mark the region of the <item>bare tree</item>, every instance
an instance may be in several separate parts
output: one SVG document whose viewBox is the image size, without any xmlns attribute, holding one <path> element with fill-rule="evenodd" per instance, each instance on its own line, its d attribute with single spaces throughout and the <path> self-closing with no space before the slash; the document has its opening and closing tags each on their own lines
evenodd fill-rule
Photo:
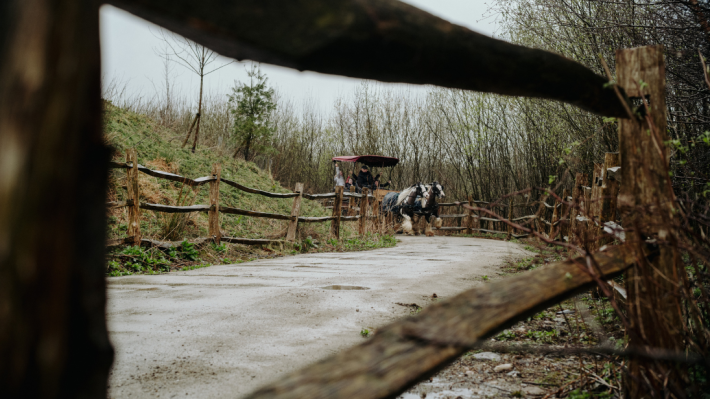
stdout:
<svg viewBox="0 0 710 399">
<path fill-rule="evenodd" d="M 194 42 L 176 34 L 168 33 L 161 29 L 157 37 L 162 40 L 166 46 L 164 50 L 157 54 L 168 60 L 173 60 L 182 66 L 186 68 L 200 77 L 200 85 L 198 106 L 198 110 L 191 124 L 182 146 L 183 148 L 187 143 L 195 127 L 195 132 L 192 150 L 194 154 L 199 135 L 202 107 L 204 77 L 234 62 L 233 61 L 217 66 L 212 65 L 218 61 L 218 54 Z"/>
</svg>

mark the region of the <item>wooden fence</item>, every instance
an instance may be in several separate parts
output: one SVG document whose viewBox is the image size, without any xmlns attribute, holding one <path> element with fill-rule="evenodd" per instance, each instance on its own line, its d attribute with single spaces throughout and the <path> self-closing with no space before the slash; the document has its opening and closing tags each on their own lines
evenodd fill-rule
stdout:
<svg viewBox="0 0 710 399">
<path fill-rule="evenodd" d="M 111 162 L 111 168 L 126 170 L 127 201 L 108 202 L 108 208 L 128 208 L 128 237 L 110 240 L 106 245 L 110 247 L 128 244 L 168 248 L 180 244 L 175 242 L 155 240 L 142 237 L 140 225 L 141 209 L 165 213 L 186 213 L 201 212 L 208 213 L 209 236 L 190 240 L 196 244 L 224 242 L 247 245 L 283 244 L 284 240 L 245 238 L 222 236 L 220 225 L 220 213 L 289 221 L 285 241 L 295 241 L 299 223 L 321 223 L 330 221 L 332 235 L 339 239 L 341 222 L 358 221 L 358 234 L 363 236 L 370 232 L 381 232 L 392 231 L 396 227 L 393 215 L 385 216 L 381 210 L 381 203 L 387 190 L 376 190 L 371 194 L 366 187 L 361 194 L 356 193 L 353 186 L 348 193 L 339 186 L 334 193 L 314 194 L 303 193 L 303 183 L 297 183 L 293 193 L 274 193 L 248 187 L 221 176 L 221 165 L 214 163 L 211 175 L 194 179 L 163 171 L 150 169 L 138 163 L 135 149 L 127 151 L 126 162 Z M 619 163 L 618 153 L 607 153 L 604 164 L 595 164 L 594 183 L 586 187 L 586 175 L 577 174 L 572 197 L 568 197 L 566 190 L 551 205 L 546 202 L 550 195 L 546 191 L 538 201 L 514 203 L 515 196 L 508 197 L 508 203 L 473 200 L 440 203 L 440 216 L 444 221 L 444 226 L 434 234 L 449 234 L 460 232 L 470 235 L 474 232 L 505 234 L 508 239 L 530 236 L 529 232 L 520 232 L 507 221 L 519 224 L 531 224 L 535 231 L 552 240 L 559 238 L 563 240 L 584 239 L 590 235 L 596 236 L 598 249 L 605 239 L 601 231 L 603 223 L 615 220 L 618 189 Z M 139 173 L 180 183 L 193 187 L 209 185 L 209 205 L 173 206 L 140 202 Z M 280 199 L 293 198 L 291 215 L 255 211 L 220 205 L 219 188 L 222 183 L 242 191 L 267 197 Z M 302 198 L 323 201 L 333 214 L 325 217 L 309 217 L 299 216 Z M 464 208 L 465 204 L 489 210 L 496 215 L 483 216 L 479 211 Z M 531 214 L 516 216 L 516 208 L 531 212 L 537 205 L 537 210 Z M 456 208 L 456 213 L 446 213 L 449 208 Z M 569 203 L 578 203 L 579 207 L 570 207 Z M 574 234 L 569 238 L 570 224 Z"/>
<path fill-rule="evenodd" d="M 368 230 L 367 220 L 373 220 L 375 227 L 380 225 L 381 214 L 377 210 L 377 201 L 373 201 L 374 197 L 365 189 L 362 194 L 352 192 L 344 193 L 342 188 L 333 193 L 317 194 L 303 193 L 303 183 L 297 183 L 293 193 L 274 193 L 248 187 L 221 176 L 221 165 L 214 163 L 211 175 L 194 179 L 162 171 L 150 169 L 138 163 L 136 150 L 127 151 L 126 162 L 111 162 L 110 167 L 114 169 L 126 169 L 127 201 L 107 203 L 108 208 L 128 208 L 128 222 L 127 237 L 111 240 L 106 245 L 110 247 L 128 244 L 167 248 L 178 245 L 179 242 L 162 241 L 143 238 L 141 233 L 140 220 L 141 210 L 148 210 L 165 213 L 188 213 L 199 212 L 208 213 L 209 236 L 190 240 L 195 244 L 228 242 L 237 244 L 254 245 L 283 244 L 284 240 L 274 239 L 259 239 L 222 236 L 219 219 L 219 214 L 229 214 L 288 221 L 288 228 L 285 241 L 295 241 L 299 223 L 321 223 L 332 221 L 332 233 L 339 238 L 341 222 L 360 220 L 359 235 L 365 235 Z M 151 176 L 184 184 L 194 188 L 209 184 L 209 205 L 203 204 L 184 206 L 173 206 L 140 202 L 140 189 L 138 183 L 138 172 Z M 267 197 L 280 199 L 293 198 L 291 215 L 255 211 L 225 206 L 221 205 L 219 199 L 220 184 L 225 184 L 242 191 Z M 339 206 L 333 209 L 333 215 L 324 217 L 310 217 L 300 216 L 301 202 L 303 198 L 310 200 L 333 199 Z M 348 214 L 343 216 L 341 211 L 343 198 L 348 198 Z M 355 207 L 353 202 L 360 199 L 359 207 Z"/>
</svg>

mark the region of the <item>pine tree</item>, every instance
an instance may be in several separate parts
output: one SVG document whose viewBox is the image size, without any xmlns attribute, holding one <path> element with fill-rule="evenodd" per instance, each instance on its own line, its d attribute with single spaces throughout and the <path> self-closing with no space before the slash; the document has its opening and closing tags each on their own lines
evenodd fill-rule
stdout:
<svg viewBox="0 0 710 399">
<path fill-rule="evenodd" d="M 236 148 L 233 156 L 236 158 L 240 150 L 243 150 L 245 160 L 249 160 L 258 152 L 267 152 L 272 149 L 271 144 L 271 137 L 274 130 L 271 123 L 272 115 L 276 108 L 274 100 L 274 89 L 267 86 L 267 77 L 261 71 L 258 65 L 253 64 L 247 71 L 249 79 L 248 84 L 237 81 L 232 93 L 229 97 L 231 111 L 234 116 L 234 136 L 236 140 Z"/>
</svg>

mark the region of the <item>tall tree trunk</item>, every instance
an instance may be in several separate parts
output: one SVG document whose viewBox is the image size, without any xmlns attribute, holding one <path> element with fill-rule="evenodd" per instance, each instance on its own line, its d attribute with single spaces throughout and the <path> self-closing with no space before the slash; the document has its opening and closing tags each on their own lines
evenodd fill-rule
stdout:
<svg viewBox="0 0 710 399">
<path fill-rule="evenodd" d="M 113 357 L 105 320 L 106 294 L 105 271 L 106 198 L 109 150 L 104 143 L 101 130 L 99 19 L 99 2 L 92 0 L 6 0 L 0 3 L 0 326 L 0 386 L 4 397 L 43 398 L 68 398 L 105 397 L 109 370 Z"/>
<path fill-rule="evenodd" d="M 201 71 L 200 80 L 200 88 L 197 119 L 197 124 L 192 149 L 192 153 L 195 153 L 197 141 L 198 141 L 200 127 L 201 117 L 201 112 L 203 96 L 203 89 L 204 71 Z"/>
</svg>

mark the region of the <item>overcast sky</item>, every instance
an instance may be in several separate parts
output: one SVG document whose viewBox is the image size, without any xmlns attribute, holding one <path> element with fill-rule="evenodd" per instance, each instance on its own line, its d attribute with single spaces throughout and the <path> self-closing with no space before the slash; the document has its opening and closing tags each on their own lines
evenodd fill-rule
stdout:
<svg viewBox="0 0 710 399">
<path fill-rule="evenodd" d="M 103 5 L 100 12 L 103 77 L 105 84 L 112 81 L 119 82 L 126 87 L 128 95 L 152 96 L 155 92 L 154 84 L 159 85 L 163 76 L 162 60 L 155 52 L 161 48 L 161 41 L 155 37 L 160 28 L 153 24 L 115 7 Z M 351 93 L 361 80 L 356 79 L 295 70 L 263 64 L 261 70 L 267 74 L 270 84 L 276 87 L 281 94 L 299 102 L 307 99 L 313 101 L 323 110 L 327 110 L 339 95 Z M 481 33 L 493 36 L 496 29 L 495 20 L 487 14 L 488 4 L 483 0 L 408 0 L 407 2 L 438 16 Z M 226 95 L 237 80 L 246 78 L 245 67 L 249 62 L 235 62 L 205 77 L 206 92 L 216 95 Z M 173 71 L 174 82 L 176 90 L 182 96 L 196 97 L 199 89 L 199 78 L 195 73 L 177 65 Z M 221 57 L 214 65 L 229 63 L 231 59 Z M 412 88 L 416 91 L 425 89 Z"/>
</svg>

